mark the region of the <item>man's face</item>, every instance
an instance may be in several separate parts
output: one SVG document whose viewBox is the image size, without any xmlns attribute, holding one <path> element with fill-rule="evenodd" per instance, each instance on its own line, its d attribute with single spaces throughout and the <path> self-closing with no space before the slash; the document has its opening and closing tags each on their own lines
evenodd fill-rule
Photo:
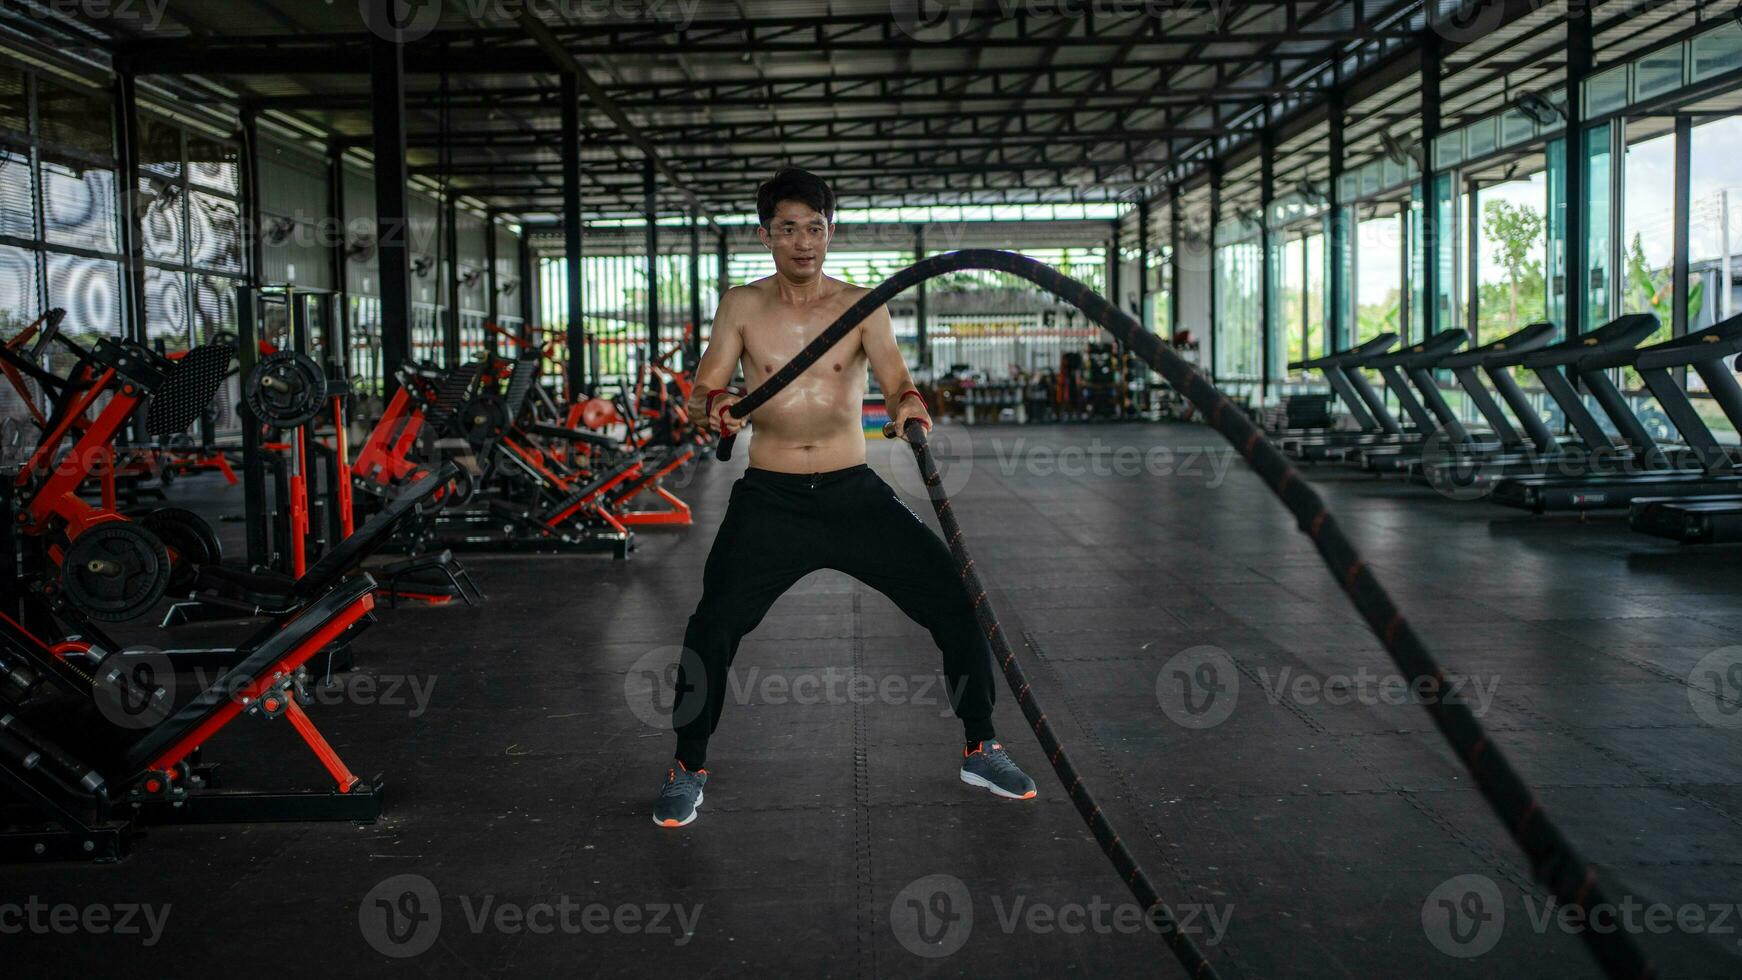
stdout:
<svg viewBox="0 0 1742 980">
<path fill-rule="evenodd" d="M 832 227 L 823 215 L 802 202 L 788 200 L 780 202 L 767 226 L 758 229 L 761 239 L 771 250 L 778 272 L 789 279 L 803 282 L 811 280 L 820 275 L 832 233 Z"/>
</svg>

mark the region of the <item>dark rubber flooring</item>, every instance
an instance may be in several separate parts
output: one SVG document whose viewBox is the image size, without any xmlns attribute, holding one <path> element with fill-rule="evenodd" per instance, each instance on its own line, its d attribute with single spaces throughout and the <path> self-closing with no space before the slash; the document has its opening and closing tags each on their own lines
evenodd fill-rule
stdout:
<svg viewBox="0 0 1742 980">
<path fill-rule="evenodd" d="M 388 610 L 361 642 L 345 698 L 309 710 L 355 770 L 387 776 L 389 814 L 376 825 L 274 825 L 154 829 L 122 865 L 5 868 L 0 903 L 169 905 L 160 939 L 47 929 L 0 935 L 6 976 L 708 976 L 1180 976 L 1161 938 L 1134 925 L 1129 896 L 1080 821 L 1003 688 L 997 718 L 1002 736 L 1041 786 L 1037 802 L 1003 802 L 957 781 L 959 727 L 944 706 L 930 640 L 881 596 L 833 572 L 805 579 L 743 644 L 699 822 L 677 832 L 653 827 L 648 811 L 669 759 L 670 737 L 648 724 L 655 668 L 673 662 L 709 544 L 739 462 L 704 465 L 681 492 L 696 508 L 695 528 L 642 533 L 632 559 L 470 557 L 487 606 Z M 942 429 L 960 516 L 997 607 L 1050 717 L 1114 823 L 1222 974 L 1243 977 L 1589 977 L 1598 971 L 1418 706 L 1400 701 L 1389 662 L 1286 514 L 1211 432 L 1196 426 L 1108 426 Z M 1704 692 L 1739 681 L 1742 574 L 1735 550 L 1687 549 L 1632 534 L 1621 517 L 1538 517 L 1330 468 L 1310 473 L 1369 562 L 1449 670 L 1472 677 L 1472 705 L 1566 832 L 1595 861 L 1665 976 L 1742 974 L 1742 715 Z M 287 727 L 243 720 L 208 746 L 241 780 L 314 782 L 320 772 Z M 873 442 L 871 461 L 930 523 L 905 447 Z M 210 482 L 178 484 L 180 502 L 239 509 Z"/>
</svg>

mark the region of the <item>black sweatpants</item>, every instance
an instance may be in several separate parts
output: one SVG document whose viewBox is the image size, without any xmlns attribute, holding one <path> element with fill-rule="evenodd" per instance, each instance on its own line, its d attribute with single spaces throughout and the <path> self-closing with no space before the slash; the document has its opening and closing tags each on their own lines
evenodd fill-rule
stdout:
<svg viewBox="0 0 1742 980">
<path fill-rule="evenodd" d="M 753 630 L 776 600 L 802 577 L 821 568 L 843 571 L 886 595 L 906 614 L 928 630 L 942 653 L 950 702 L 969 742 L 994 738 L 991 716 L 995 697 L 991 653 L 947 547 L 866 464 L 820 474 L 789 474 L 751 468 L 732 488 L 730 502 L 705 566 L 702 598 L 688 623 L 677 678 L 672 723 L 678 737 L 677 758 L 692 770 L 704 765 L 707 742 L 717 726 L 729 686 L 727 676 L 742 637 Z"/>
</svg>

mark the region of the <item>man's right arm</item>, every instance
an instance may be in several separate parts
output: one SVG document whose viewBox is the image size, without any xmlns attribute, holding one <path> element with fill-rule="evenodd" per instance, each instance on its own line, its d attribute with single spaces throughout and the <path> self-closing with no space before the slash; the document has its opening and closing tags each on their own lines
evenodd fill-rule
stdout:
<svg viewBox="0 0 1742 980">
<path fill-rule="evenodd" d="M 710 413 L 708 393 L 726 387 L 736 371 L 743 351 L 742 321 L 738 313 L 742 306 L 743 297 L 740 291 L 743 287 L 734 287 L 723 294 L 716 311 L 708 344 L 698 364 L 687 409 L 690 419 L 699 420 L 706 431 L 715 431 L 719 423 L 718 412 L 737 398 L 723 395 L 715 399 Z"/>
</svg>

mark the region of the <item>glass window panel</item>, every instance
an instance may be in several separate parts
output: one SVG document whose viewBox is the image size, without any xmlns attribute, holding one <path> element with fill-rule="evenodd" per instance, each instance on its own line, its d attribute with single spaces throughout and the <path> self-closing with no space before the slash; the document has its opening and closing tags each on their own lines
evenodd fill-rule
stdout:
<svg viewBox="0 0 1742 980">
<path fill-rule="evenodd" d="M 30 158 L 28 154 L 22 151 L 0 150 L 0 233 L 23 238 L 36 238 Z"/>
<path fill-rule="evenodd" d="M 85 169 L 57 162 L 44 161 L 42 166 L 43 202 L 46 240 L 51 243 L 111 252 L 116 251 L 116 201 L 114 172 L 106 169 Z"/>
<path fill-rule="evenodd" d="M 110 100 L 107 93 L 64 86 L 38 75 L 38 109 L 42 140 L 109 160 L 113 154 L 113 120 Z"/>
<path fill-rule="evenodd" d="M 38 316 L 39 308 L 37 258 L 36 253 L 14 247 L 0 246 L 0 332 L 9 338 Z M 23 421 L 30 416 L 24 399 L 12 384 L 0 384 L 0 417 Z M 26 382 L 33 394 L 40 395 L 33 383 Z"/>
<path fill-rule="evenodd" d="M 75 338 L 117 334 L 120 330 L 121 301 L 119 267 L 115 261 L 50 252 L 46 256 L 47 293 L 49 307 L 62 307 L 68 312 L 62 331 Z"/>
<path fill-rule="evenodd" d="M 1485 341 L 1496 339 L 1529 324 L 1546 319 L 1547 288 L 1544 277 L 1546 255 L 1545 212 L 1548 190 L 1546 173 L 1539 172 L 1531 176 L 1481 188 L 1477 196 L 1480 217 L 1477 228 L 1477 334 Z"/>
<path fill-rule="evenodd" d="M 1529 116 L 1518 110 L 1509 110 L 1502 115 L 1500 123 L 1501 129 L 1500 143 L 1504 146 L 1508 146 L 1531 139 L 1535 135 L 1536 129 L 1535 124 Z"/>
<path fill-rule="evenodd" d="M 29 114 L 24 72 L 10 66 L 0 65 L 0 128 L 20 135 L 27 134 Z"/>
<path fill-rule="evenodd" d="M 1593 330 L 1610 320 L 1610 297 L 1614 287 L 1611 250 L 1611 188 L 1612 184 L 1610 123 L 1586 129 L 1586 177 L 1589 189 L 1589 204 L 1586 218 L 1588 271 L 1586 284 L 1588 299 L 1585 316 L 1585 330 Z"/>
<path fill-rule="evenodd" d="M 161 340 L 164 350 L 171 352 L 185 350 L 188 346 L 186 274 L 181 271 L 148 266 L 145 271 L 145 316 L 144 331 L 148 346 L 156 349 Z"/>
<path fill-rule="evenodd" d="M 1634 101 L 1644 100 L 1679 88 L 1683 83 L 1683 45 L 1674 45 L 1669 48 L 1642 56 L 1634 65 Z"/>
<path fill-rule="evenodd" d="M 1493 152 L 1496 148 L 1498 120 L 1494 118 L 1489 118 L 1467 126 L 1465 131 L 1466 149 L 1466 159 L 1475 159 Z"/>
<path fill-rule="evenodd" d="M 192 191 L 189 196 L 192 210 L 189 215 L 189 261 L 197 267 L 235 271 L 242 271 L 242 247 L 240 223 L 237 206 L 234 202 L 200 191 Z"/>
<path fill-rule="evenodd" d="M 1742 67 L 1742 24 L 1731 21 L 1716 29 L 1691 41 L 1691 81 L 1698 82 L 1719 74 Z"/>
<path fill-rule="evenodd" d="M 1625 287 L 1622 299 L 1622 313 L 1656 313 L 1667 331 L 1674 313 L 1669 293 L 1673 255 L 1674 173 L 1675 136 L 1673 132 L 1627 146 L 1623 181 L 1623 252 Z"/>
<path fill-rule="evenodd" d="M 8 338 L 40 314 L 39 275 L 36 253 L 24 249 L 8 246 L 0 246 L 0 331 Z"/>
<path fill-rule="evenodd" d="M 1566 233 L 1565 169 L 1567 165 L 1566 139 L 1558 138 L 1547 143 L 1545 156 L 1547 171 L 1546 247 L 1545 264 L 1547 280 L 1547 300 L 1545 312 L 1548 319 L 1564 330 L 1566 325 L 1567 284 L 1565 270 L 1567 264 Z"/>
<path fill-rule="evenodd" d="M 1587 118 L 1611 112 L 1624 106 L 1627 98 L 1627 66 L 1622 65 L 1591 77 L 1585 82 L 1586 104 L 1584 112 Z"/>
<path fill-rule="evenodd" d="M 1735 164 L 1742 156 L 1742 117 L 1734 116 L 1692 127 L 1690 135 L 1689 242 L 1689 331 L 1698 331 L 1742 309 L 1736 289 L 1736 281 L 1742 277 L 1742 177 Z M 1692 388 L 1705 389 L 1697 376 L 1690 371 L 1687 384 Z"/>
<path fill-rule="evenodd" d="M 1363 342 L 1385 332 L 1402 333 L 1400 322 L 1402 290 L 1401 268 L 1403 241 L 1399 219 L 1394 215 L 1360 221 L 1356 229 L 1356 343 Z"/>
<path fill-rule="evenodd" d="M 181 128 L 143 115 L 140 119 L 140 170 L 176 179 L 181 173 Z"/>
<path fill-rule="evenodd" d="M 181 186 L 161 177 L 140 176 L 139 181 L 139 198 L 142 251 L 147 258 L 180 263 L 185 261 L 183 246 L 183 213 L 185 206 L 185 192 Z"/>
<path fill-rule="evenodd" d="M 1308 316 L 1303 306 L 1307 292 L 1306 273 L 1302 266 L 1306 245 L 1304 238 L 1290 237 L 1281 248 L 1282 280 L 1281 305 L 1282 330 L 1286 341 L 1286 356 L 1289 364 L 1308 358 L 1305 333 Z"/>
<path fill-rule="evenodd" d="M 233 196 L 239 193 L 238 148 L 233 142 L 213 139 L 197 134 L 189 133 L 188 140 L 189 179 L 199 185 Z"/>
<path fill-rule="evenodd" d="M 235 281 L 225 277 L 195 273 L 191 278 L 190 303 L 192 337 L 196 343 L 207 343 L 220 331 L 234 332 L 237 328 L 237 317 Z"/>
<path fill-rule="evenodd" d="M 1742 179 L 1735 162 L 1742 157 L 1742 117 L 1734 116 L 1692 127 L 1690 143 L 1689 330 L 1695 331 L 1742 311 L 1742 296 L 1738 296 L 1737 283 L 1742 275 Z M 1734 428 L 1707 398 L 1695 402 L 1716 433 L 1733 440 Z M 1705 391 L 1704 383 L 1691 371 L 1686 379 L 1690 390 Z"/>
<path fill-rule="evenodd" d="M 1460 130 L 1444 134 L 1434 140 L 1434 163 L 1436 168 L 1447 168 L 1455 166 L 1464 158 L 1463 148 L 1464 132 Z"/>
</svg>

